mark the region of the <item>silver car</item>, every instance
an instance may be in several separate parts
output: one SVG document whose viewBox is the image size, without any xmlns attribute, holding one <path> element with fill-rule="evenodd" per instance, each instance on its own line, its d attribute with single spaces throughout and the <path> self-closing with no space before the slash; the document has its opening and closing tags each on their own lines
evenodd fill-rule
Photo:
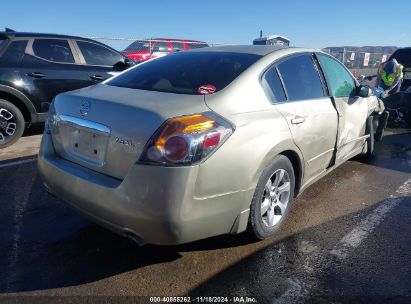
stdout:
<svg viewBox="0 0 411 304">
<path fill-rule="evenodd" d="M 375 137 L 375 124 L 381 112 L 377 98 L 370 95 L 369 88 L 361 85 L 341 63 L 327 54 L 311 49 L 264 46 L 226 46 L 178 53 L 141 64 L 103 83 L 87 88 L 57 95 L 51 107 L 39 155 L 39 169 L 47 189 L 96 222 L 141 244 L 148 243 L 166 245 L 179 244 L 223 234 L 237 234 L 246 230 L 257 239 L 263 239 L 277 232 L 285 220 L 295 197 L 310 185 L 345 161 L 358 154 L 365 153 L 372 157 Z"/>
</svg>

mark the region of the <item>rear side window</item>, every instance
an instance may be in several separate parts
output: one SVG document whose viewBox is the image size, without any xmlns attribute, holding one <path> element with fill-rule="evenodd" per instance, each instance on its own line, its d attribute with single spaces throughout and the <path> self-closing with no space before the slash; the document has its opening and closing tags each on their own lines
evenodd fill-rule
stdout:
<svg viewBox="0 0 411 304">
<path fill-rule="evenodd" d="M 246 54 L 226 52 L 179 52 L 169 56 L 165 56 L 142 64 L 135 67 L 106 82 L 108 85 L 153 91 L 169 92 L 173 93 L 197 95 L 201 86 L 214 86 L 216 91 L 222 90 L 251 65 L 262 57 L 261 56 L 252 54 Z"/>
<path fill-rule="evenodd" d="M 289 100 L 293 101 L 298 100 L 320 98 L 325 96 L 323 88 L 317 68 L 313 60 L 312 56 L 307 54 L 308 55 L 300 55 L 288 59 L 278 65 L 278 69 L 280 73 L 287 91 Z"/>
<path fill-rule="evenodd" d="M 391 57 L 391 59 L 394 58 L 401 64 L 405 66 L 406 67 L 411 67 L 411 49 L 407 49 L 409 50 L 397 50 Z"/>
<path fill-rule="evenodd" d="M 28 40 L 18 40 L 20 41 L 15 41 L 11 42 L 0 58 L 0 60 L 9 63 L 20 63 L 23 58 L 27 44 Z"/>
<path fill-rule="evenodd" d="M 114 66 L 115 64 L 124 60 L 122 56 L 116 52 L 113 51 L 107 48 L 97 44 L 83 41 L 76 41 L 81 51 L 86 62 L 86 64 L 91 65 L 110 66 Z"/>
<path fill-rule="evenodd" d="M 271 67 L 264 75 L 263 80 L 264 81 L 266 86 L 268 86 L 270 96 L 273 102 L 282 102 L 286 101 L 286 96 L 280 79 L 276 69 L 275 67 Z"/>
<path fill-rule="evenodd" d="M 57 39 L 36 39 L 33 43 L 33 51 L 36 56 L 50 61 L 62 63 L 74 63 L 75 61 L 68 42 L 67 40 Z"/>
<path fill-rule="evenodd" d="M 173 51 L 183 51 L 184 49 L 184 44 L 181 42 L 171 42 L 171 44 Z"/>
<path fill-rule="evenodd" d="M 124 51 L 149 51 L 150 43 L 145 41 L 135 41 L 127 47 Z"/>
<path fill-rule="evenodd" d="M 169 51 L 167 46 L 167 42 L 159 41 L 157 42 L 153 42 L 152 47 L 152 52 L 167 52 Z"/>
<path fill-rule="evenodd" d="M 191 49 L 195 49 L 202 48 L 210 46 L 209 45 L 205 43 L 187 43 L 188 47 Z"/>
<path fill-rule="evenodd" d="M 331 95 L 337 97 L 347 97 L 351 95 L 355 92 L 356 84 L 353 78 L 343 65 L 334 59 L 328 56 L 322 54 L 318 54 L 318 58 L 330 88 Z"/>
</svg>

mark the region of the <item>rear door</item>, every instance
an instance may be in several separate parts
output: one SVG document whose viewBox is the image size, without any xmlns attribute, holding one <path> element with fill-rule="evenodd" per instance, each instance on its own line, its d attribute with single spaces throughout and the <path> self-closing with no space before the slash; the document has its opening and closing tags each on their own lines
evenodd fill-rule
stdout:
<svg viewBox="0 0 411 304">
<path fill-rule="evenodd" d="M 35 103 L 39 105 L 38 112 L 47 112 L 50 104 L 55 96 L 62 92 L 78 89 L 90 85 L 83 78 L 81 74 L 78 70 L 78 59 L 73 51 L 73 48 L 68 39 L 54 38 L 42 38 L 30 39 L 25 54 L 21 64 L 21 72 L 25 87 L 30 98 Z"/>
<path fill-rule="evenodd" d="M 122 63 L 124 66 L 125 57 L 117 51 L 99 44 L 88 41 L 78 40 L 72 40 L 80 57 L 81 64 L 79 68 L 85 80 L 87 80 L 90 86 L 96 84 L 120 73 L 126 66 L 121 67 Z M 118 64 L 120 65 L 119 69 L 114 66 Z"/>
<path fill-rule="evenodd" d="M 273 101 L 277 104 L 277 109 L 280 111 L 287 121 L 295 143 L 299 148 L 303 155 L 304 159 L 304 183 L 313 179 L 328 168 L 333 157 L 337 131 L 337 114 L 330 98 L 326 96 L 324 85 L 316 63 L 311 53 L 305 53 L 287 57 L 268 70 L 264 75 L 263 80 L 271 89 Z"/>
<path fill-rule="evenodd" d="M 331 97 L 335 103 L 339 118 L 337 152 L 336 162 L 339 163 L 357 154 L 361 151 L 365 141 L 365 124 L 368 114 L 371 102 L 368 98 L 363 98 L 356 95 L 357 82 L 348 70 L 338 61 L 329 55 L 318 53 L 317 56 L 327 81 Z"/>
</svg>

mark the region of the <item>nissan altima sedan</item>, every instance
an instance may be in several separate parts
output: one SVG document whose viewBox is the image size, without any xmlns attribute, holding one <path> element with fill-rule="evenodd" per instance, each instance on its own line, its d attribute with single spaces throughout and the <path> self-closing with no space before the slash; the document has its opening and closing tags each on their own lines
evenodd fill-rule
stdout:
<svg viewBox="0 0 411 304">
<path fill-rule="evenodd" d="M 375 96 L 369 96 L 369 88 L 359 84 L 342 64 L 327 54 L 315 50 L 299 48 L 280 48 L 272 46 L 226 46 L 178 53 L 141 64 L 107 81 L 92 87 L 58 95 L 51 106 L 39 155 L 39 170 L 48 190 L 94 221 L 141 244 L 148 243 L 166 245 L 178 244 L 223 234 L 236 234 L 247 230 L 256 239 L 263 239 L 277 232 L 285 220 L 295 197 L 314 182 L 353 156 L 363 153 L 372 156 L 375 137 L 374 123 L 378 118 L 379 104 Z"/>
</svg>

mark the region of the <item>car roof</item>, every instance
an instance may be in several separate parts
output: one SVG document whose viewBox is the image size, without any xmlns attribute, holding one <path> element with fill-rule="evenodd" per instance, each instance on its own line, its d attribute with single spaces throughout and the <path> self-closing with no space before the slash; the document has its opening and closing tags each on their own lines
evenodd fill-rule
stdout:
<svg viewBox="0 0 411 304">
<path fill-rule="evenodd" d="M 158 41 L 177 42 L 188 42 L 201 43 L 205 43 L 207 42 L 196 40 L 182 39 L 166 38 L 151 38 L 146 40 L 151 40 L 155 41 L 160 40 Z M 137 41 L 139 41 L 138 39 Z"/>
<path fill-rule="evenodd" d="M 94 40 L 82 37 L 76 36 L 64 35 L 60 34 L 42 33 L 21 32 L 17 32 L 1 31 L 0 36 L 6 36 L 10 38 L 17 37 L 42 38 L 54 38 L 75 39 L 79 39 L 91 41 L 95 42 Z"/>
<path fill-rule="evenodd" d="M 252 54 L 256 55 L 265 56 L 271 53 L 282 49 L 286 49 L 288 47 L 283 46 L 265 45 L 228 45 L 226 46 L 219 46 L 209 47 L 192 50 L 190 51 L 193 52 L 230 52 L 237 53 Z"/>
<path fill-rule="evenodd" d="M 398 51 L 411 51 L 411 47 L 404 47 L 400 48 L 397 48 L 399 49 L 395 50 L 393 54 Z"/>
</svg>

